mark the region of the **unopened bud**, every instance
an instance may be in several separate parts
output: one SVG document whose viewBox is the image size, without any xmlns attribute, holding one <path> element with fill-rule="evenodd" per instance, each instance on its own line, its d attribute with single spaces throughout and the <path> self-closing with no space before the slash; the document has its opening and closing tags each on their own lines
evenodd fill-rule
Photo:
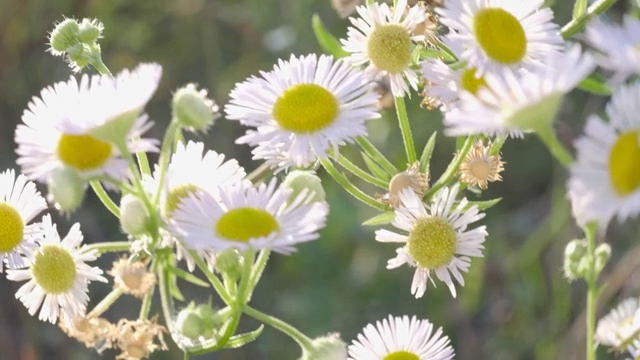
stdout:
<svg viewBox="0 0 640 360">
<path fill-rule="evenodd" d="M 125 232 L 131 235 L 143 235 L 147 230 L 147 226 L 149 217 L 149 213 L 143 201 L 134 195 L 129 194 L 122 196 L 120 203 L 120 225 Z"/>
<path fill-rule="evenodd" d="M 77 43 L 78 39 L 78 35 L 80 30 L 79 25 L 76 20 L 67 18 L 58 24 L 51 33 L 49 38 L 50 46 L 50 50 L 52 54 L 57 56 L 62 55 L 73 45 Z"/>
<path fill-rule="evenodd" d="M 610 258 L 611 254 L 611 246 L 607 243 L 602 243 L 596 248 L 594 253 L 595 257 L 595 269 L 598 274 L 606 265 Z"/>
<path fill-rule="evenodd" d="M 104 27 L 102 23 L 96 19 L 89 19 L 85 18 L 79 26 L 78 35 L 79 41 L 86 44 L 92 44 L 96 42 L 101 36 Z"/>
<path fill-rule="evenodd" d="M 81 204 L 84 198 L 85 192 L 85 183 L 76 171 L 67 167 L 62 167 L 53 171 L 51 176 L 48 181 L 49 200 L 55 203 L 55 207 L 61 211 L 72 211 L 78 208 Z"/>
<path fill-rule="evenodd" d="M 178 314 L 175 324 L 179 332 L 184 336 L 192 340 L 195 340 L 202 336 L 204 329 L 204 325 L 203 321 L 199 315 L 195 311 L 191 305 L 184 309 Z"/>
<path fill-rule="evenodd" d="M 239 278 L 242 273 L 244 265 L 244 258 L 238 250 L 234 249 L 228 249 L 223 251 L 216 254 L 215 263 L 215 267 L 218 272 L 225 275 L 230 279 L 235 280 Z"/>
<path fill-rule="evenodd" d="M 587 267 L 587 263 L 585 255 L 587 254 L 588 245 L 584 239 L 574 239 L 567 244 L 564 254 L 564 261 L 563 265 L 564 273 L 568 280 L 572 281 L 578 278 L 582 278 L 586 275 Z"/>
<path fill-rule="evenodd" d="M 291 188 L 293 192 L 290 197 L 288 203 L 292 202 L 304 189 L 308 189 L 309 193 L 313 193 L 312 201 L 317 202 L 325 201 L 325 192 L 322 186 L 320 178 L 313 171 L 295 170 L 289 173 L 285 179 L 282 185 Z"/>
<path fill-rule="evenodd" d="M 300 359 L 301 360 L 347 360 L 347 346 L 345 342 L 341 340 L 340 335 L 336 333 L 332 333 L 325 336 L 312 339 L 313 351 L 305 351 Z"/>
<path fill-rule="evenodd" d="M 78 43 L 68 48 L 68 58 L 71 66 L 75 69 L 81 69 L 85 67 L 92 62 L 92 58 L 90 53 L 87 49 L 87 45 L 80 43 Z"/>
<path fill-rule="evenodd" d="M 213 124 L 215 119 L 219 117 L 218 107 L 213 100 L 207 98 L 207 92 L 205 89 L 198 91 L 196 85 L 192 84 L 189 84 L 177 90 L 174 95 L 172 101 L 173 113 L 173 117 L 181 124 L 192 131 L 205 131 Z"/>
</svg>

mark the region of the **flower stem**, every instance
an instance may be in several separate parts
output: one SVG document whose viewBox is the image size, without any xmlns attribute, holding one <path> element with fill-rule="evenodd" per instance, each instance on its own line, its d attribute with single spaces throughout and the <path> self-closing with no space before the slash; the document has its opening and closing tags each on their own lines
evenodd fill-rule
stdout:
<svg viewBox="0 0 640 360">
<path fill-rule="evenodd" d="M 99 181 L 94 180 L 89 182 L 95 193 L 104 205 L 112 214 L 118 218 L 120 217 L 119 207 L 116 205 L 106 192 L 102 185 Z"/>
<path fill-rule="evenodd" d="M 224 285 L 209 269 L 201 257 L 196 252 L 192 250 L 188 250 L 190 255 L 194 260 L 199 269 L 200 269 L 207 278 L 226 305 L 231 305 L 234 301 L 228 293 Z"/>
<path fill-rule="evenodd" d="M 365 193 L 354 185 L 341 173 L 334 167 L 330 160 L 321 158 L 319 160 L 328 173 L 348 192 L 354 197 L 359 200 L 368 205 L 380 210 L 387 210 L 386 206 L 379 201 L 373 198 Z"/>
<path fill-rule="evenodd" d="M 551 126 L 549 126 L 544 129 L 537 131 L 536 133 L 547 147 L 553 156 L 565 167 L 569 167 L 573 161 L 573 157 L 556 136 L 555 132 Z"/>
<path fill-rule="evenodd" d="M 586 13 L 577 19 L 573 19 L 562 28 L 560 33 L 563 38 L 567 39 L 573 36 L 578 33 L 586 26 L 589 21 L 593 16 L 598 15 L 602 13 L 612 6 L 617 0 L 597 0 L 587 8 Z"/>
<path fill-rule="evenodd" d="M 171 154 L 177 142 L 180 127 L 177 120 L 173 119 L 170 123 L 164 135 L 158 162 L 159 166 L 159 174 L 158 187 L 153 199 L 153 205 L 157 207 L 162 192 L 164 188 L 164 184 L 168 165 L 170 161 Z"/>
<path fill-rule="evenodd" d="M 347 159 L 346 157 L 339 154 L 335 154 L 332 158 L 339 164 L 354 175 L 367 182 L 371 184 L 379 187 L 385 190 L 388 186 L 388 183 L 385 181 L 373 176 L 357 166 Z"/>
<path fill-rule="evenodd" d="M 109 309 L 112 304 L 116 302 L 123 293 L 121 288 L 118 287 L 114 289 L 95 306 L 86 316 L 86 318 L 98 317 L 99 316 Z"/>
<path fill-rule="evenodd" d="M 399 125 L 402 135 L 404 144 L 407 157 L 407 163 L 412 164 L 417 161 L 417 157 L 411 129 L 406 109 L 406 105 L 403 97 L 394 97 L 395 106 L 398 119 Z"/>
<path fill-rule="evenodd" d="M 251 288 L 255 288 L 260 279 L 268 261 L 270 254 L 271 253 L 269 249 L 265 249 L 260 251 L 258 255 L 257 259 L 254 264 L 250 277 L 250 281 L 249 285 Z M 247 300 L 247 303 L 250 299 L 250 296 Z"/>
<path fill-rule="evenodd" d="M 84 246 L 80 250 L 81 253 L 87 253 L 94 250 L 97 250 L 98 255 L 109 252 L 123 252 L 131 250 L 131 242 L 127 241 L 116 241 L 114 242 L 105 242 L 92 244 Z"/>
<path fill-rule="evenodd" d="M 270 171 L 270 166 L 266 163 L 261 164 L 261 165 L 246 176 L 246 179 L 254 183 L 255 183 L 261 179 Z"/>
<path fill-rule="evenodd" d="M 369 142 L 367 138 L 361 136 L 356 138 L 356 142 L 362 149 L 366 154 L 374 160 L 388 173 L 392 176 L 396 175 L 399 171 L 373 144 Z"/>
<path fill-rule="evenodd" d="M 149 292 L 146 293 L 144 297 L 140 308 L 139 319 L 144 320 L 148 318 L 151 307 L 155 287 L 152 287 Z"/>
<path fill-rule="evenodd" d="M 303 350 L 309 352 L 313 350 L 312 340 L 297 329 L 289 324 L 277 318 L 259 311 L 246 304 L 243 309 L 244 313 L 278 330 L 287 335 L 297 342 Z"/>
<path fill-rule="evenodd" d="M 173 333 L 173 322 L 172 317 L 174 306 L 172 297 L 169 291 L 167 271 L 166 267 L 162 265 L 158 267 L 158 277 L 160 297 L 161 301 L 161 305 L 166 324 L 169 331 Z"/>
<path fill-rule="evenodd" d="M 94 61 L 91 61 L 91 65 L 102 75 L 105 75 L 110 77 L 113 78 L 112 74 L 108 68 L 103 62 L 101 58 L 99 56 L 96 58 L 92 60 Z"/>
<path fill-rule="evenodd" d="M 596 318 L 596 305 L 598 293 L 597 284 L 597 273 L 595 256 L 597 225 L 596 223 L 590 223 L 584 228 L 588 246 L 589 272 L 585 279 L 588 286 L 587 294 L 586 323 L 586 360 L 595 360 L 596 358 L 594 339 Z"/>
<path fill-rule="evenodd" d="M 450 163 L 445 172 L 427 192 L 425 195 L 425 199 L 429 199 L 443 187 L 452 181 L 456 174 L 461 164 L 475 142 L 478 136 L 470 136 L 466 138 L 466 139 L 462 147 L 452 162 Z"/>
</svg>

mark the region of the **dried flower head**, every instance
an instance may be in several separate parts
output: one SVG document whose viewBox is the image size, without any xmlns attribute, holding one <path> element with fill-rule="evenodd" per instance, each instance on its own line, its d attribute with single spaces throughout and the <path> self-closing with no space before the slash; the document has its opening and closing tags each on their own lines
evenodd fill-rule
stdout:
<svg viewBox="0 0 640 360">
<path fill-rule="evenodd" d="M 87 348 L 91 348 L 100 353 L 106 349 L 112 348 L 113 344 L 112 337 L 116 326 L 104 318 L 98 317 L 75 317 L 72 319 L 67 319 L 66 317 L 59 322 L 60 328 L 70 337 L 82 342 Z"/>
<path fill-rule="evenodd" d="M 417 194 L 419 198 L 422 198 L 428 188 L 429 176 L 428 174 L 419 172 L 419 167 L 420 163 L 417 161 L 412 164 L 408 165 L 408 169 L 395 175 L 389 182 L 389 193 L 377 197 L 382 201 L 382 202 L 394 208 L 397 208 L 402 204 L 399 196 L 403 189 L 410 188 Z"/>
<path fill-rule="evenodd" d="M 477 185 L 482 189 L 486 189 L 489 182 L 503 180 L 499 173 L 504 170 L 504 163 L 501 159 L 500 155 L 490 155 L 491 143 L 485 146 L 481 141 L 477 141 L 466 156 L 459 168 L 460 180 L 472 186 Z"/>
<path fill-rule="evenodd" d="M 412 6 L 407 6 L 406 12 L 410 11 L 411 7 L 415 7 L 419 9 L 426 14 L 426 16 L 423 21 L 416 26 L 412 31 L 412 35 L 417 36 L 423 37 L 423 42 L 430 44 L 436 44 L 438 39 L 438 35 L 437 31 L 438 25 L 436 18 L 430 10 L 426 2 L 422 1 L 418 1 Z"/>
<path fill-rule="evenodd" d="M 113 263 L 113 267 L 109 274 L 114 277 L 114 287 L 119 287 L 124 293 L 133 295 L 139 298 L 141 298 L 152 290 L 156 282 L 156 278 L 154 274 L 148 271 L 146 265 L 142 262 L 130 262 L 125 258 L 121 258 Z"/>
<path fill-rule="evenodd" d="M 114 341 L 121 352 L 115 359 L 130 360 L 136 360 L 145 358 L 158 349 L 165 351 L 168 348 L 163 338 L 163 334 L 168 332 L 165 327 L 157 324 L 157 315 L 150 320 L 135 320 L 121 319 L 117 324 L 117 329 L 114 335 Z M 157 338 L 159 343 L 153 342 Z"/>
</svg>

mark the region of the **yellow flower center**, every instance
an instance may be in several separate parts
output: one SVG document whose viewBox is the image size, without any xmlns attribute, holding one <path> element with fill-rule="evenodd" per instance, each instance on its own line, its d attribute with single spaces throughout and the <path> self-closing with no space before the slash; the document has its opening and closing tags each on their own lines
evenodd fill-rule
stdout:
<svg viewBox="0 0 640 360">
<path fill-rule="evenodd" d="M 391 24 L 377 26 L 369 36 L 367 46 L 368 57 L 375 67 L 390 73 L 400 73 L 407 69 L 411 60 L 411 40 L 409 32 L 403 26 Z"/>
<path fill-rule="evenodd" d="M 479 10 L 474 17 L 474 31 L 477 41 L 488 57 L 498 62 L 505 64 L 512 64 L 520 62 L 525 56 L 527 48 L 527 39 L 523 27 L 517 18 L 502 8 L 490 8 Z"/>
<path fill-rule="evenodd" d="M 284 91 L 276 101 L 272 113 L 274 118 L 282 128 L 295 133 L 313 133 L 326 127 L 334 121 L 339 111 L 339 105 L 337 100 L 333 94 L 323 87 L 315 84 L 298 84 Z"/>
<path fill-rule="evenodd" d="M 462 88 L 475 95 L 478 91 L 480 87 L 486 87 L 487 85 L 483 77 L 476 78 L 476 68 L 469 68 L 464 71 L 461 78 Z"/>
<path fill-rule="evenodd" d="M 76 278 L 77 271 L 74 259 L 67 249 L 59 245 L 47 244 L 42 247 L 41 252 L 37 253 L 34 262 L 31 267 L 32 274 L 37 284 L 43 289 L 46 294 L 62 294 L 68 292 L 71 288 Z"/>
<path fill-rule="evenodd" d="M 17 246 L 20 244 L 23 238 L 24 223 L 18 211 L 12 206 L 5 202 L 1 202 L 0 205 L 0 253 L 4 253 L 12 251 Z"/>
<path fill-rule="evenodd" d="M 91 170 L 101 167 L 112 156 L 112 145 L 97 139 L 90 135 L 78 135 L 62 134 L 57 145 L 57 152 L 58 156 L 63 163 L 79 170 Z"/>
<path fill-rule="evenodd" d="M 407 250 L 420 267 L 428 269 L 435 269 L 450 262 L 455 255 L 457 242 L 457 236 L 456 232 L 449 222 L 445 219 L 437 217 L 425 217 L 417 220 L 413 228 L 410 232 L 407 243 Z"/>
<path fill-rule="evenodd" d="M 228 211 L 220 217 L 215 226 L 215 232 L 220 236 L 231 241 L 246 242 L 251 239 L 266 236 L 276 231 L 279 231 L 279 225 L 274 216 L 261 209 L 250 207 L 240 207 Z"/>
<path fill-rule="evenodd" d="M 623 196 L 628 195 L 640 187 L 640 131 L 637 130 L 624 133 L 618 138 L 611 151 L 609 161 L 610 178 L 614 188 L 619 195 Z"/>
<path fill-rule="evenodd" d="M 178 207 L 181 201 L 190 195 L 194 193 L 200 189 L 192 184 L 186 184 L 184 185 L 178 186 L 170 190 L 166 198 L 165 207 L 165 213 L 170 216 Z"/>
<path fill-rule="evenodd" d="M 390 353 L 383 358 L 383 360 L 420 360 L 419 355 L 418 357 L 415 353 L 407 352 L 409 351 L 404 351 L 400 350 L 402 351 L 397 351 Z"/>
</svg>

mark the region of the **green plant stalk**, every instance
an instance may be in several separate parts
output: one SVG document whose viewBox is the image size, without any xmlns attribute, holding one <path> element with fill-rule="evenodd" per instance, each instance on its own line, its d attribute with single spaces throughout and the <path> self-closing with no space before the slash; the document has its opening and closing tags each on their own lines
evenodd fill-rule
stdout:
<svg viewBox="0 0 640 360">
<path fill-rule="evenodd" d="M 495 138 L 495 139 L 491 144 L 490 155 L 493 156 L 498 155 L 500 152 L 502 147 L 506 141 L 508 137 L 508 135 L 500 135 Z"/>
<path fill-rule="evenodd" d="M 268 261 L 270 254 L 271 253 L 269 249 L 262 249 L 258 255 L 257 259 L 254 264 L 250 277 L 250 287 L 255 288 L 260 279 Z M 251 300 L 249 298 L 247 301 Z"/>
<path fill-rule="evenodd" d="M 312 352 L 313 350 L 312 340 L 297 329 L 289 324 L 277 318 L 259 311 L 246 304 L 243 309 L 244 313 L 260 321 L 265 324 L 270 326 L 280 331 L 295 340 L 305 352 Z"/>
<path fill-rule="evenodd" d="M 119 287 L 114 289 L 97 304 L 86 316 L 86 318 L 98 317 L 99 316 L 109 309 L 111 305 L 117 301 L 123 293 L 123 290 Z"/>
<path fill-rule="evenodd" d="M 120 213 L 119 208 L 113 201 L 106 192 L 100 182 L 95 180 L 91 180 L 90 184 L 93 190 L 103 204 L 112 214 L 118 218 L 120 217 Z"/>
<path fill-rule="evenodd" d="M 429 189 L 425 195 L 425 199 L 429 199 L 443 187 L 452 181 L 456 175 L 459 168 L 464 159 L 472 147 L 476 140 L 478 136 L 474 135 L 467 137 L 462 147 L 455 158 L 449 165 L 443 174 L 436 182 L 431 189 Z"/>
<path fill-rule="evenodd" d="M 173 324 L 172 315 L 175 309 L 174 307 L 173 300 L 169 291 L 167 271 L 166 266 L 160 265 L 158 268 L 158 279 L 160 296 L 161 302 L 161 306 L 167 327 L 170 332 L 173 332 Z"/>
<path fill-rule="evenodd" d="M 354 197 L 359 200 L 368 205 L 380 210 L 387 210 L 386 206 L 380 202 L 365 193 L 354 185 L 341 173 L 334 167 L 330 160 L 321 158 L 319 159 L 322 165 L 331 176 L 348 192 Z"/>
<path fill-rule="evenodd" d="M 164 135 L 158 162 L 159 166 L 159 170 L 158 189 L 157 188 L 152 202 L 156 208 L 159 203 L 160 198 L 163 191 L 165 181 L 168 167 L 174 146 L 177 142 L 180 125 L 175 117 L 170 123 Z"/>
<path fill-rule="evenodd" d="M 598 0 L 593 3 L 587 8 L 586 13 L 580 17 L 572 20 L 563 27 L 562 28 L 560 33 L 563 38 L 567 39 L 573 36 L 578 33 L 586 26 L 589 21 L 593 16 L 598 15 L 604 12 L 614 4 L 617 0 Z"/>
<path fill-rule="evenodd" d="M 588 246 L 589 271 L 586 280 L 588 287 L 587 293 L 586 324 L 586 360 L 596 360 L 596 352 L 594 340 L 596 317 L 596 307 L 598 294 L 597 281 L 598 274 L 596 273 L 595 254 L 595 247 L 597 228 L 597 224 L 591 223 L 584 228 Z"/>
<path fill-rule="evenodd" d="M 87 245 L 79 249 L 81 253 L 87 253 L 96 249 L 99 255 L 109 252 L 123 252 L 131 250 L 131 242 L 127 241 L 116 241 L 114 242 L 106 242 L 98 243 Z"/>
<path fill-rule="evenodd" d="M 271 171 L 269 164 L 265 163 L 262 163 L 262 164 L 246 176 L 246 179 L 254 183 L 259 180 L 264 176 Z"/>
<path fill-rule="evenodd" d="M 331 157 L 339 164 L 354 175 L 367 182 L 371 184 L 379 187 L 383 189 L 388 189 L 388 183 L 370 174 L 353 163 L 344 156 L 339 155 L 341 154 L 337 154 Z"/>
<path fill-rule="evenodd" d="M 94 57 L 90 64 L 102 75 L 105 75 L 111 77 L 109 78 L 113 78 L 112 74 L 108 68 L 104 63 L 99 55 L 96 57 Z"/>
<path fill-rule="evenodd" d="M 388 173 L 392 176 L 396 175 L 399 172 L 397 168 L 365 137 L 360 136 L 355 139 L 357 144 L 361 147 L 364 152 L 375 161 Z"/>
<path fill-rule="evenodd" d="M 568 168 L 573 162 L 573 157 L 559 140 L 556 135 L 555 132 L 551 126 L 547 126 L 544 130 L 535 132 L 547 147 L 551 153 L 564 167 Z"/>
<path fill-rule="evenodd" d="M 224 304 L 231 306 L 234 302 L 226 290 L 224 285 L 209 269 L 205 263 L 199 255 L 193 250 L 188 250 L 190 255 L 194 260 L 199 269 L 200 269 L 207 278 L 223 301 L 226 303 Z"/>
<path fill-rule="evenodd" d="M 144 297 L 141 304 L 139 316 L 139 319 L 143 320 L 148 319 L 152 303 L 153 296 L 155 288 L 156 287 L 152 287 L 150 290 Z M 150 267 L 153 268 L 153 265 Z"/>
<path fill-rule="evenodd" d="M 406 105 L 403 97 L 394 97 L 395 106 L 400 129 L 402 136 L 406 154 L 408 164 L 412 164 L 417 161 L 417 157 L 412 133 L 406 109 Z"/>
</svg>

